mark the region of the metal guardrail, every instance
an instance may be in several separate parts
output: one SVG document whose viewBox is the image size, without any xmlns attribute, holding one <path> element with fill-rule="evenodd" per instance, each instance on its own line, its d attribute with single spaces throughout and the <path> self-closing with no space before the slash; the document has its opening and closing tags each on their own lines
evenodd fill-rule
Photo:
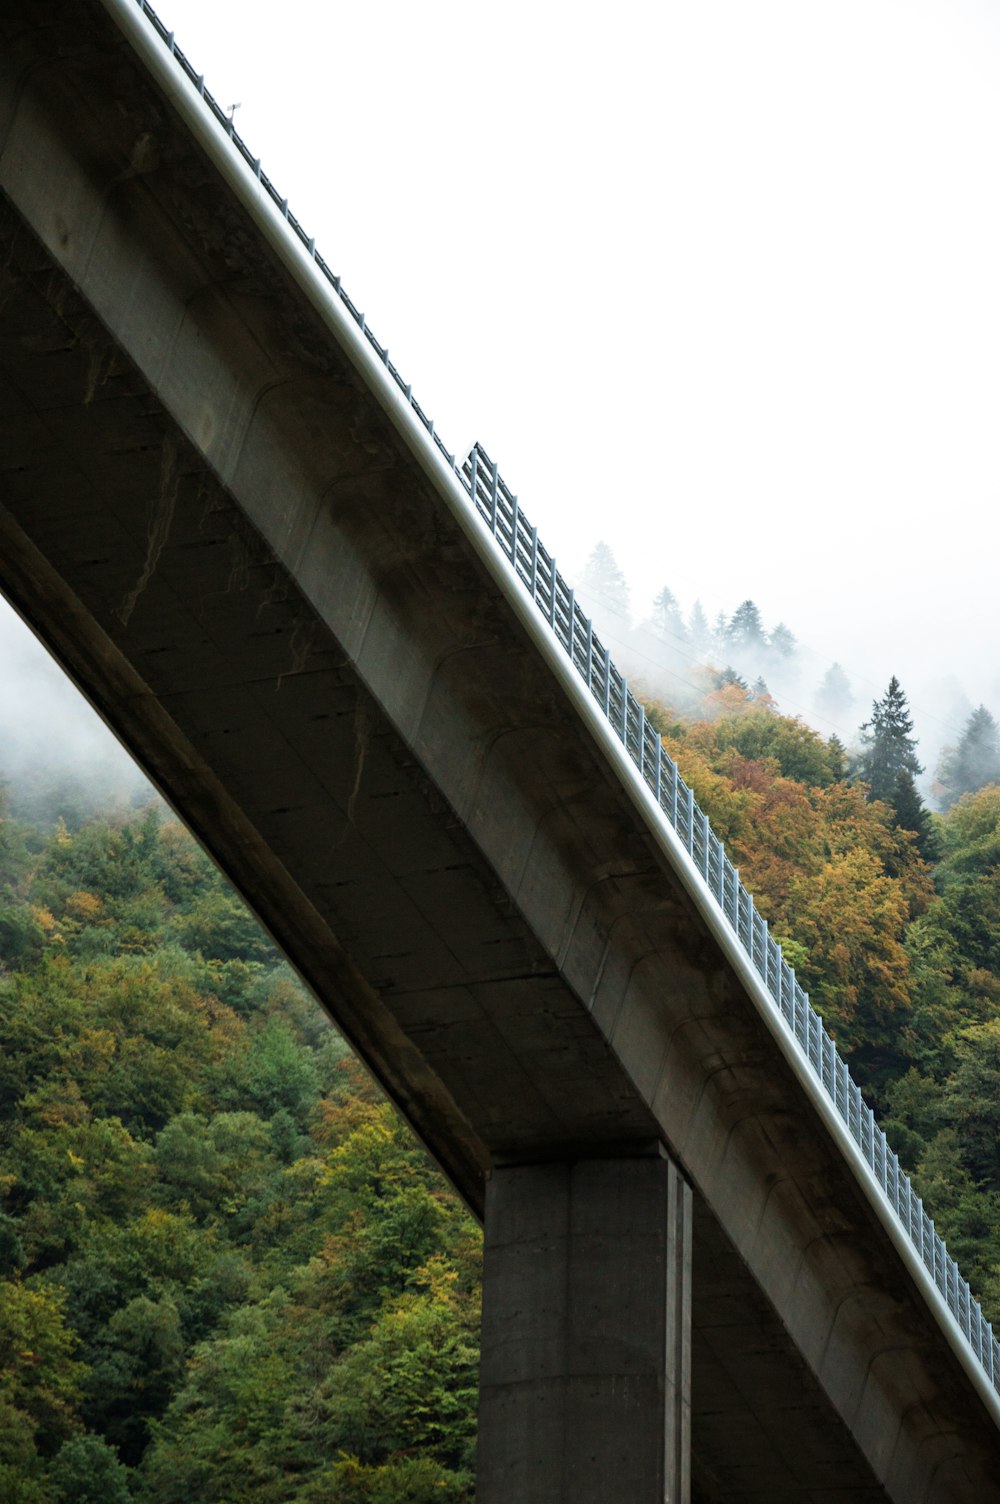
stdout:
<svg viewBox="0 0 1000 1504">
<path fill-rule="evenodd" d="M 222 109 L 146 0 L 135 2 L 308 253 L 359 328 L 446 462 L 465 488 L 506 558 L 576 668 L 701 874 L 709 890 L 770 995 L 777 1012 L 791 1030 L 816 1079 L 836 1109 L 993 1386 L 1000 1392 L 1000 1343 L 943 1241 L 823 1024 L 726 853 L 651 723 L 568 586 L 491 460 L 478 443 L 459 467 L 402 377 L 333 272 L 234 127 L 233 118 Z"/>
<path fill-rule="evenodd" d="M 709 890 L 765 986 L 778 1013 L 791 1030 L 816 1078 L 842 1119 L 994 1387 L 1000 1392 L 1000 1343 L 923 1205 L 822 1021 L 780 949 L 701 808 L 621 674 L 544 547 L 484 450 L 477 444 L 460 472 L 478 511 L 569 657 L 697 867 Z"/>
</svg>

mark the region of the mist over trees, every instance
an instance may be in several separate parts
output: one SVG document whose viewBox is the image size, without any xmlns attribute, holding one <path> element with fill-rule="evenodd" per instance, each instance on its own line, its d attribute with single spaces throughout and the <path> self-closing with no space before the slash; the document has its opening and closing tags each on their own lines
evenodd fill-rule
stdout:
<svg viewBox="0 0 1000 1504">
<path fill-rule="evenodd" d="M 635 680 L 640 691 L 663 697 L 684 710 L 698 705 L 707 687 L 722 692 L 727 685 L 750 690 L 759 703 L 780 706 L 785 698 L 801 704 L 812 698 L 825 699 L 826 711 L 841 717 L 849 713 L 854 702 L 849 683 L 840 667 L 824 691 L 807 688 L 807 673 L 794 632 L 783 620 L 769 626 L 756 602 L 748 596 L 730 611 L 719 611 L 711 624 L 701 602 L 696 599 L 687 613 L 666 581 L 652 598 L 647 611 L 634 621 L 629 610 L 631 594 L 623 571 L 608 543 L 601 541 L 590 554 L 577 595 L 583 609 L 590 614 L 620 666 Z"/>
<path fill-rule="evenodd" d="M 683 644 L 688 636 L 688 631 L 678 602 L 669 587 L 664 586 L 654 598 L 650 615 L 643 624 L 647 630 L 667 644 Z"/>
<path fill-rule="evenodd" d="M 926 757 L 916 757 L 917 734 L 909 727 L 911 766 L 882 767 L 880 749 L 884 740 L 888 757 L 901 747 L 890 723 L 897 710 L 893 698 L 901 694 L 904 719 L 910 708 L 895 676 L 895 690 L 887 689 L 863 721 L 864 700 L 858 682 L 838 660 L 822 666 L 785 621 L 769 623 L 755 600 L 748 596 L 728 610 L 719 610 L 711 623 L 702 601 L 695 599 L 687 611 L 668 581 L 661 584 L 646 609 L 630 615 L 632 595 L 625 574 L 608 543 L 601 541 L 590 554 L 577 597 L 637 691 L 668 702 L 683 714 L 700 713 L 706 690 L 715 694 L 718 706 L 726 704 L 726 686 L 748 692 L 757 704 L 800 717 L 823 735 L 834 734 L 850 754 L 856 777 L 872 777 L 872 797 L 889 799 L 903 820 L 911 821 L 925 843 L 932 840 L 922 816 L 928 800 L 942 810 L 965 792 L 972 792 L 1000 778 L 1000 731 L 985 704 L 970 713 L 956 682 L 943 686 L 934 702 L 938 713 L 922 728 Z M 948 721 L 953 725 L 953 741 L 942 746 Z M 934 777 L 925 776 L 924 761 L 934 769 Z M 969 717 L 959 734 L 960 716 Z"/>
<path fill-rule="evenodd" d="M 984 705 L 980 705 L 969 717 L 957 746 L 945 749 L 938 764 L 938 795 L 941 808 L 948 809 L 964 794 L 974 792 L 986 785 L 1000 783 L 1000 730 L 995 719 Z"/>
<path fill-rule="evenodd" d="M 584 572 L 582 584 L 585 592 L 600 602 L 603 612 L 611 612 L 623 619 L 628 619 L 630 607 L 630 594 L 625 575 L 608 544 L 602 541 L 595 546 L 589 557 Z"/>
<path fill-rule="evenodd" d="M 16 791 L 19 816 L 45 824 L 56 812 L 72 824 L 95 807 L 129 809 L 148 801 L 153 791 L 141 771 L 23 623 L 0 601 L 0 777 L 10 780 Z"/>
<path fill-rule="evenodd" d="M 826 672 L 814 697 L 814 707 L 821 717 L 839 721 L 849 715 L 854 702 L 854 698 L 849 678 L 839 663 L 834 662 Z"/>
</svg>

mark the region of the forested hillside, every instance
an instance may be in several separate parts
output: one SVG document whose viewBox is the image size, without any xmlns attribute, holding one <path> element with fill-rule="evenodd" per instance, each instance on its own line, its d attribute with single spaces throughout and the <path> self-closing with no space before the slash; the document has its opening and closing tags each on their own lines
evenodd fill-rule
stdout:
<svg viewBox="0 0 1000 1504">
<path fill-rule="evenodd" d="M 668 749 L 704 808 L 889 1135 L 991 1319 L 1000 1317 L 1000 783 L 1000 739 L 996 724 L 983 706 L 970 717 L 961 738 L 942 760 L 947 781 L 936 784 L 944 813 L 931 814 L 916 789 L 916 741 L 903 690 L 894 678 L 860 730 L 851 757 L 835 736 L 827 740 L 732 680 L 710 690 L 694 719 L 676 719 L 665 706 L 650 706 Z"/>
<path fill-rule="evenodd" d="M 12 779 L 0 821 L 0 1494 L 4 1504 L 300 1504 L 423 1504 L 472 1500 L 478 1312 L 479 1232 L 244 908 L 186 833 L 156 802 L 103 814 L 78 786 Z M 917 741 L 903 690 L 894 679 L 859 732 L 854 752 L 779 713 L 770 695 L 719 672 L 679 711 L 650 698 L 647 710 L 757 898 L 992 1317 L 1000 1315 L 1000 799 L 997 725 L 981 706 L 940 766 L 933 816 L 918 791 Z"/>
<path fill-rule="evenodd" d="M 41 828 L 7 816 L 0 828 L 0 1435 L 0 1498 L 7 1504 L 149 1504 L 460 1500 L 470 1499 L 478 1329 L 479 1232 L 251 919 L 184 831 L 153 807 L 128 817 Z"/>
</svg>

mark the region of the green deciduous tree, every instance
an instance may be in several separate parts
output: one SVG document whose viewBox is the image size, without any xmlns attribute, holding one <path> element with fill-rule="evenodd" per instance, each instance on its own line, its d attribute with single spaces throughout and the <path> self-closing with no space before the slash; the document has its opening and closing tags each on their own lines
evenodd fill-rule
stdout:
<svg viewBox="0 0 1000 1504">
<path fill-rule="evenodd" d="M 47 1478 L 52 1491 L 53 1504 L 131 1504 L 133 1496 L 128 1484 L 128 1471 L 121 1463 L 114 1448 L 97 1435 L 87 1434 L 73 1437 L 64 1443 L 48 1470 Z"/>
<path fill-rule="evenodd" d="M 840 746 L 824 739 L 799 720 L 752 708 L 745 713 L 721 718 L 714 723 L 711 741 L 718 748 L 732 747 L 749 760 L 774 759 L 783 776 L 814 787 L 828 786 L 842 779 L 844 768 Z"/>
<path fill-rule="evenodd" d="M 385 1305 L 366 1339 L 356 1344 L 331 1371 L 325 1386 L 328 1395 L 323 1430 L 329 1452 L 345 1451 L 372 1465 L 414 1447 L 471 1483 L 478 1354 L 474 1339 L 475 1312 L 455 1289 L 456 1272 L 437 1255 L 415 1277 L 417 1287 Z"/>
<path fill-rule="evenodd" d="M 139 1462 L 150 1438 L 150 1421 L 162 1414 L 184 1373 L 185 1345 L 180 1314 L 175 1296 L 167 1290 L 156 1297 L 138 1296 L 116 1311 L 92 1349 L 92 1371 L 87 1384 L 87 1402 L 83 1411 L 89 1423 L 115 1445 L 129 1466 Z"/>
<path fill-rule="evenodd" d="M 52 1453 L 75 1427 L 85 1369 L 74 1357 L 79 1341 L 66 1319 L 65 1296 L 57 1288 L 27 1285 L 17 1279 L 0 1282 L 0 1417 L 6 1417 L 6 1425 L 0 1428 L 0 1459 L 6 1460 L 3 1436 L 7 1434 L 17 1450 L 27 1437 L 40 1453 Z"/>
<path fill-rule="evenodd" d="M 382 1464 L 366 1464 L 347 1454 L 306 1485 L 295 1504 L 469 1504 L 473 1494 L 466 1474 L 456 1474 L 431 1458 L 419 1456 L 396 1457 Z"/>
</svg>

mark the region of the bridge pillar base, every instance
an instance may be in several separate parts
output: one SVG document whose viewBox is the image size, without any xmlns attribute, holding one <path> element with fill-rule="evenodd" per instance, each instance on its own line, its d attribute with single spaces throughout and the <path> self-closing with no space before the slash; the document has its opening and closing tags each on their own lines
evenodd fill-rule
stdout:
<svg viewBox="0 0 1000 1504">
<path fill-rule="evenodd" d="M 605 1504 L 616 1498 L 634 1504 L 689 1504 L 691 1190 L 669 1158 L 650 1155 L 519 1166 L 496 1170 L 487 1190 L 477 1504 Z"/>
</svg>

